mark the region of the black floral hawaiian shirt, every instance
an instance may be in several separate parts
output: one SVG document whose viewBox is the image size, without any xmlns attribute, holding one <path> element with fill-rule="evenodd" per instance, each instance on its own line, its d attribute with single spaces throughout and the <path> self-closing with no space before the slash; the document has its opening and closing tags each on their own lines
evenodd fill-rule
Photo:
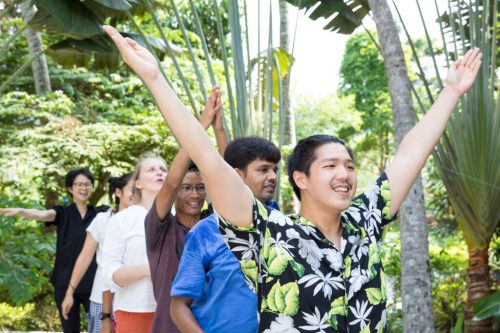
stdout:
<svg viewBox="0 0 500 333">
<path fill-rule="evenodd" d="M 253 226 L 247 229 L 234 227 L 219 217 L 219 229 L 228 246 L 240 261 L 242 270 L 249 286 L 259 296 L 260 308 L 259 332 L 384 332 L 386 320 L 386 285 L 380 255 L 382 227 L 392 220 L 389 215 L 390 199 L 389 183 L 384 172 L 369 189 L 354 199 L 349 209 L 342 213 L 341 220 L 343 227 L 340 251 L 329 241 L 313 223 L 299 216 L 286 216 L 278 211 L 269 208 L 255 200 L 253 212 Z"/>
</svg>

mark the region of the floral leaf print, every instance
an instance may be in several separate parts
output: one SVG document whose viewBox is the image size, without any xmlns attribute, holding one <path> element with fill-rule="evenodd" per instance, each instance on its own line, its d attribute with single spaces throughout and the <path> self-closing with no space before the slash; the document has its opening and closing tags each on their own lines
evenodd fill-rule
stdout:
<svg viewBox="0 0 500 333">
<path fill-rule="evenodd" d="M 249 261 L 244 260 L 240 260 L 240 263 L 241 269 L 244 275 L 250 279 L 254 285 L 257 285 L 258 271 L 258 269 L 255 261 L 253 260 L 247 260 Z"/>
<path fill-rule="evenodd" d="M 375 243 L 371 243 L 369 247 L 369 254 L 368 269 L 370 273 L 370 278 L 376 277 L 377 271 L 373 266 L 381 262 L 380 254 L 380 250 L 377 244 Z"/>
<path fill-rule="evenodd" d="M 268 266 L 267 273 L 270 275 L 278 276 L 282 274 L 285 270 L 288 264 L 288 261 L 293 259 L 288 255 L 277 255 L 276 251 L 277 252 L 275 247 L 273 247 L 270 252 L 269 258 L 267 262 L 268 262 Z"/>
<path fill-rule="evenodd" d="M 381 288 L 382 297 L 384 301 L 387 300 L 387 286 L 386 277 L 384 272 L 381 268 L 380 272 Z"/>
<path fill-rule="evenodd" d="M 290 316 L 294 316 L 298 312 L 299 304 L 298 295 L 299 297 L 299 290 L 298 286 L 296 282 L 292 282 L 282 286 L 278 280 L 271 289 L 267 298 L 267 304 L 270 310 L 276 312 L 282 313 Z"/>
<path fill-rule="evenodd" d="M 357 299 L 356 303 L 356 307 L 349 306 L 350 309 L 352 313 L 356 319 L 350 322 L 349 325 L 354 325 L 359 324 L 361 328 L 366 328 L 370 321 L 369 316 L 373 308 L 368 306 L 369 302 L 367 301 L 363 301 L 360 303 Z M 369 330 L 369 325 L 368 328 Z"/>
<path fill-rule="evenodd" d="M 258 247 L 257 240 L 252 233 L 248 233 L 248 239 L 240 239 L 238 238 L 230 239 L 231 244 L 236 244 L 239 246 L 231 246 L 231 250 L 234 252 L 241 252 L 241 259 L 246 260 L 252 259 L 258 257 Z"/>
<path fill-rule="evenodd" d="M 351 269 L 352 261 L 351 257 L 346 257 L 344 261 L 344 271 L 343 276 L 344 278 L 348 278 L 349 277 L 351 273 Z"/>
<path fill-rule="evenodd" d="M 386 182 L 383 182 L 380 188 L 380 192 L 382 196 L 385 203 L 385 206 L 382 211 L 382 215 L 384 219 L 391 220 L 392 218 L 391 214 L 390 213 L 390 204 L 391 202 L 390 197 L 391 199 L 390 190 L 390 185 L 388 181 L 384 181 Z"/>
<path fill-rule="evenodd" d="M 290 264 L 293 269 L 297 274 L 300 279 L 304 274 L 305 270 L 304 266 L 291 259 Z"/>
<path fill-rule="evenodd" d="M 329 319 L 330 325 L 336 330 L 340 329 L 339 328 L 337 317 L 336 315 L 331 315 Z"/>
<path fill-rule="evenodd" d="M 330 315 L 340 315 L 344 316 L 347 315 L 347 307 L 346 309 L 347 300 L 345 296 L 343 296 L 336 298 L 331 304 L 331 308 L 329 312 Z"/>
<path fill-rule="evenodd" d="M 258 209 L 258 211 L 254 213 L 258 213 L 262 219 L 262 220 L 266 221 L 269 220 L 269 215 L 266 206 L 259 201 L 255 199 L 254 199 L 257 205 Z M 254 217 L 254 220 L 257 220 L 258 223 L 255 225 L 259 225 L 260 222 L 262 222 L 258 217 Z"/>
<path fill-rule="evenodd" d="M 270 328 L 263 331 L 263 333 L 277 333 L 275 332 L 284 333 L 300 333 L 300 331 L 295 328 L 293 318 L 290 317 L 283 314 L 280 314 L 276 319 L 276 320 L 271 323 Z"/>
<path fill-rule="evenodd" d="M 337 290 L 344 290 L 344 280 L 340 277 L 332 276 L 332 272 L 329 272 L 326 276 L 320 271 L 316 274 L 309 274 L 301 278 L 298 282 L 300 284 L 306 283 L 305 284 L 304 288 L 307 288 L 311 286 L 316 285 L 313 294 L 314 297 L 321 289 L 323 292 L 323 297 L 330 298 L 334 289 Z"/>
<path fill-rule="evenodd" d="M 326 333 L 323 329 L 329 328 L 330 326 L 328 322 L 327 322 L 329 318 L 327 313 L 325 313 L 322 317 L 318 308 L 316 306 L 315 308 L 315 312 L 314 314 L 310 314 L 303 312 L 302 312 L 304 320 L 306 321 L 308 325 L 300 326 L 302 330 L 318 332 L 319 333 Z"/>
<path fill-rule="evenodd" d="M 383 301 L 382 293 L 380 289 L 376 288 L 368 288 L 364 291 L 366 291 L 366 293 L 369 303 L 374 305 L 379 304 Z"/>
<path fill-rule="evenodd" d="M 266 261 L 269 256 L 270 248 L 271 248 L 270 244 L 270 240 L 271 236 L 269 229 L 266 228 L 264 238 L 264 244 L 261 251 L 262 257 Z"/>
</svg>

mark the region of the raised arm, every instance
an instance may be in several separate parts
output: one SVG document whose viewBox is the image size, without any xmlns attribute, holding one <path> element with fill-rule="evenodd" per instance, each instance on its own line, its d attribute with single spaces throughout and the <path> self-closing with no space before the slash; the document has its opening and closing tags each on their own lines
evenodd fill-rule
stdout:
<svg viewBox="0 0 500 333">
<path fill-rule="evenodd" d="M 171 166 L 164 183 L 160 191 L 156 197 L 156 208 L 159 219 L 163 221 L 171 209 L 176 197 L 177 191 L 185 175 L 190 162 L 189 157 L 184 149 L 181 149 L 177 154 L 174 159 Z M 215 86 L 206 102 L 204 110 L 200 117 L 200 123 L 206 131 L 215 121 L 215 116 L 219 113 L 222 106 L 220 96 L 220 89 Z"/>
<path fill-rule="evenodd" d="M 56 216 L 56 212 L 54 209 L 44 210 L 33 209 L 19 208 L 0 208 L 0 215 L 3 215 L 7 217 L 18 216 L 25 217 L 23 218 L 36 220 L 42 222 L 51 222 L 55 220 Z"/>
<path fill-rule="evenodd" d="M 130 38 L 124 39 L 113 27 L 105 26 L 104 28 L 116 44 L 125 62 L 142 78 L 154 97 L 165 120 L 183 148 L 197 165 L 201 172 L 214 206 L 217 211 L 235 226 L 250 226 L 252 221 L 251 213 L 253 201 L 251 192 L 236 173 L 222 158 L 213 146 L 212 142 L 203 128 L 190 112 L 183 105 L 161 75 L 159 69 L 157 61 L 148 51 Z"/>
<path fill-rule="evenodd" d="M 398 211 L 400 206 L 404 200 L 416 178 L 422 169 L 428 157 L 444 131 L 450 116 L 459 99 L 473 84 L 481 64 L 482 52 L 477 48 L 468 51 L 462 59 L 454 63 L 449 69 L 445 87 L 429 110 L 425 115 L 407 134 L 402 141 L 392 161 L 388 166 L 386 170 L 390 184 L 391 192 L 390 212 L 392 216 Z"/>
<path fill-rule="evenodd" d="M 62 314 L 67 321 L 68 315 L 73 305 L 73 296 L 74 292 L 87 270 L 90 265 L 97 250 L 98 243 L 92 236 L 90 232 L 87 232 L 87 236 L 83 247 L 78 257 L 74 267 L 72 273 L 62 305 Z"/>
</svg>

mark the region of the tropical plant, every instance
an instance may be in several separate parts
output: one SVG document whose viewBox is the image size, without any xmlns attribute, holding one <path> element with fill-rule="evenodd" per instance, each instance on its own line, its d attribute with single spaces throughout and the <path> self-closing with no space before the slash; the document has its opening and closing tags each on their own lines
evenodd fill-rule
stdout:
<svg viewBox="0 0 500 333">
<path fill-rule="evenodd" d="M 480 332 L 491 329 L 491 320 L 472 321 L 472 307 L 478 299 L 486 296 L 490 293 L 488 257 L 488 248 L 494 232 L 500 222 L 500 213 L 498 209 L 500 202 L 500 174 L 497 169 L 490 166 L 500 164 L 500 99 L 498 98 L 496 68 L 498 1 L 493 1 L 493 12 L 490 0 L 466 2 L 460 1 L 459 6 L 465 6 L 468 11 L 459 11 L 460 21 L 469 23 L 467 33 L 469 37 L 465 38 L 465 29 L 462 24 L 457 30 L 454 24 L 456 12 L 448 12 L 451 39 L 446 39 L 443 20 L 439 20 L 444 46 L 445 61 L 449 65 L 455 60 L 455 56 L 472 47 L 480 47 L 483 53 L 483 64 L 475 84 L 461 100 L 448 125 L 446 132 L 434 152 L 434 157 L 449 196 L 450 201 L 467 244 L 469 253 L 469 266 L 467 272 L 467 307 L 466 318 L 469 331 Z M 439 55 L 434 53 L 429 38 L 429 45 L 437 77 L 439 77 L 438 64 Z M 433 100 L 434 96 L 429 85 L 426 90 L 428 99 Z M 450 0 L 447 5 L 450 10 L 454 1 Z M 422 15 L 423 26 L 427 33 L 427 27 Z M 436 9 L 439 14 L 439 8 L 436 1 Z M 425 79 L 425 72 L 419 74 Z M 438 84 L 442 87 L 442 82 L 438 79 Z"/>
</svg>

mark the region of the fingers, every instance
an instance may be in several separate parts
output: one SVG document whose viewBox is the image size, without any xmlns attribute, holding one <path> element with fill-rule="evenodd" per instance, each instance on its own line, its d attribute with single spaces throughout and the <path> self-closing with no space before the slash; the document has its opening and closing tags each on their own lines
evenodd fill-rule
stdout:
<svg viewBox="0 0 500 333">
<path fill-rule="evenodd" d="M 470 49 L 466 54 L 463 59 L 464 65 L 464 67 L 471 68 L 476 59 L 479 57 L 479 60 L 482 56 L 482 53 L 481 53 L 479 48 L 473 48 L 475 49 Z"/>
<path fill-rule="evenodd" d="M 125 39 L 117 30 L 110 26 L 106 25 L 103 26 L 104 31 L 108 34 L 118 48 L 123 57 L 126 53 L 127 53 L 128 49 L 131 45 L 129 45 Z M 129 40 L 131 40 L 130 37 Z"/>
</svg>

